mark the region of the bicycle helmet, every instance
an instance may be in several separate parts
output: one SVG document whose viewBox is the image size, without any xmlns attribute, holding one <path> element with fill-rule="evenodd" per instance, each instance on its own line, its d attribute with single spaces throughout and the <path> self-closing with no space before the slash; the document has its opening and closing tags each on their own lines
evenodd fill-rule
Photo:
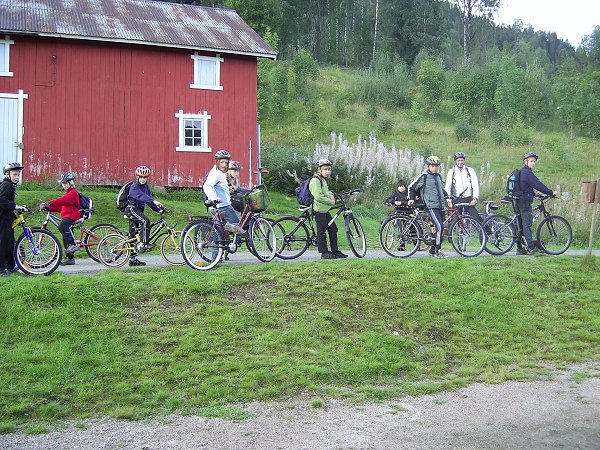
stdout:
<svg viewBox="0 0 600 450">
<path fill-rule="evenodd" d="M 528 152 L 524 154 L 522 159 L 525 160 L 531 157 L 535 158 L 536 161 L 538 159 L 538 155 L 536 153 L 532 152 Z"/>
<path fill-rule="evenodd" d="M 8 163 L 4 166 L 3 171 L 3 172 L 5 175 L 9 172 L 13 170 L 23 170 L 23 166 L 20 163 L 16 162 L 11 162 L 13 163 Z"/>
<path fill-rule="evenodd" d="M 440 165 L 441 163 L 439 157 L 432 155 L 431 155 L 425 161 L 427 165 Z"/>
<path fill-rule="evenodd" d="M 241 165 L 239 161 L 232 161 L 230 160 L 228 167 L 229 170 L 239 170 L 241 169 Z"/>
<path fill-rule="evenodd" d="M 316 163 L 316 167 L 317 169 L 323 166 L 331 166 L 333 165 L 331 161 L 330 160 L 325 158 L 320 158 Z"/>
<path fill-rule="evenodd" d="M 215 153 L 214 157 L 216 160 L 227 159 L 231 159 L 231 155 L 230 154 L 227 150 L 219 150 Z"/>
<path fill-rule="evenodd" d="M 68 183 L 75 180 L 75 179 L 72 173 L 70 172 L 62 172 L 58 180 L 59 183 Z"/>
<path fill-rule="evenodd" d="M 456 152 L 454 155 L 454 160 L 460 159 L 458 158 L 466 159 L 466 154 L 463 152 Z"/>
<path fill-rule="evenodd" d="M 135 171 L 135 175 L 138 177 L 147 177 L 149 176 L 151 172 L 150 168 L 146 167 L 148 166 L 141 166 L 137 167 Z"/>
</svg>

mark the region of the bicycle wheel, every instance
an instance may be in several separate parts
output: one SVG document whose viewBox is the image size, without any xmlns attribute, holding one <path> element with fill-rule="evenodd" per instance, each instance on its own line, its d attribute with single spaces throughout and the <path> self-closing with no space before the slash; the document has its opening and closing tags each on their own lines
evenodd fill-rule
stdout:
<svg viewBox="0 0 600 450">
<path fill-rule="evenodd" d="M 161 245 L 161 254 L 165 261 L 171 265 L 178 266 L 184 265 L 185 261 L 183 258 L 182 248 L 181 244 L 182 232 L 174 230 L 172 234 L 167 234 L 163 239 Z"/>
<path fill-rule="evenodd" d="M 461 255 L 467 257 L 472 257 L 477 256 L 483 252 L 487 240 L 487 236 L 480 221 L 468 215 L 463 215 L 462 220 L 458 219 L 453 221 L 450 226 L 449 233 L 449 239 L 455 251 Z"/>
<path fill-rule="evenodd" d="M 350 215 L 345 217 L 346 225 L 346 232 L 350 248 L 356 257 L 361 258 L 365 256 L 366 252 L 366 239 L 363 228 L 360 222 L 355 217 Z"/>
<path fill-rule="evenodd" d="M 250 223 L 248 233 L 248 245 L 254 255 L 262 262 L 268 262 L 274 259 L 276 252 L 276 240 L 275 233 L 272 226 L 266 219 L 259 217 L 254 217 Z"/>
<path fill-rule="evenodd" d="M 282 259 L 291 260 L 299 257 L 307 250 L 311 243 L 309 236 L 309 231 L 305 223 L 300 219 L 296 217 L 284 217 L 275 221 L 272 225 L 276 238 L 276 256 Z"/>
<path fill-rule="evenodd" d="M 223 256 L 224 250 L 220 243 L 223 239 L 220 232 L 216 229 L 212 220 L 201 220 L 190 224 L 182 231 L 182 255 L 185 262 L 189 266 L 195 270 L 209 270 L 215 267 L 221 260 Z"/>
<path fill-rule="evenodd" d="M 85 246 L 86 252 L 90 258 L 96 262 L 101 262 L 97 252 L 98 244 L 102 238 L 109 234 L 121 234 L 121 230 L 113 225 L 103 223 L 95 225 L 86 231 L 82 242 Z"/>
<path fill-rule="evenodd" d="M 55 271 L 60 264 L 62 257 L 62 248 L 60 242 L 52 233 L 47 230 L 37 228 L 33 229 L 28 228 L 16 239 L 15 252 L 15 262 L 22 272 L 29 275 L 49 275 Z"/>
<path fill-rule="evenodd" d="M 492 255 L 502 255 L 510 251 L 514 247 L 516 236 L 516 232 L 510 217 L 503 215 L 491 215 L 484 220 L 483 225 L 484 230 L 487 236 L 487 240 L 485 248 L 486 252 Z"/>
<path fill-rule="evenodd" d="M 559 216 L 549 216 L 542 221 L 538 227 L 537 232 L 537 239 L 539 247 L 545 252 L 552 255 L 559 255 L 565 252 L 570 246 L 572 242 L 572 229 L 567 220 Z"/>
<path fill-rule="evenodd" d="M 379 239 L 382 247 L 388 255 L 395 257 L 399 257 L 403 258 L 411 256 L 418 250 L 421 239 L 421 232 L 419 227 L 414 223 L 410 223 L 410 218 L 400 217 L 390 217 L 384 221 L 380 228 Z"/>
<path fill-rule="evenodd" d="M 101 263 L 109 267 L 121 267 L 129 261 L 131 254 L 131 248 L 132 244 L 127 236 L 124 236 L 120 234 L 108 234 L 99 241 L 97 248 L 97 253 Z"/>
</svg>

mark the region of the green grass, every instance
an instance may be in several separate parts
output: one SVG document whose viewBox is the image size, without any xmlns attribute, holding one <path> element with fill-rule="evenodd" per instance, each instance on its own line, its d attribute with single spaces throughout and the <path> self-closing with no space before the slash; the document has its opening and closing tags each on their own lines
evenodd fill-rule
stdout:
<svg viewBox="0 0 600 450">
<path fill-rule="evenodd" d="M 385 400 L 404 394 L 418 394 L 456 388 L 476 381 L 495 382 L 532 379 L 547 374 L 547 364 L 560 366 L 574 362 L 597 361 L 600 356 L 600 307 L 597 296 L 600 274 L 597 265 L 582 266 L 580 257 L 543 257 L 532 259 L 499 258 L 435 260 L 354 260 L 313 263 L 224 266 L 205 274 L 185 268 L 168 268 L 129 272 L 106 271 L 94 276 L 13 277 L 0 282 L 4 300 L 0 304 L 0 432 L 25 427 L 27 433 L 43 432 L 47 424 L 67 418 L 81 419 L 104 415 L 131 420 L 174 412 L 244 419 L 244 413 L 235 406 L 240 402 L 284 398 L 304 391 L 319 399 L 323 396 L 361 400 Z"/>
</svg>

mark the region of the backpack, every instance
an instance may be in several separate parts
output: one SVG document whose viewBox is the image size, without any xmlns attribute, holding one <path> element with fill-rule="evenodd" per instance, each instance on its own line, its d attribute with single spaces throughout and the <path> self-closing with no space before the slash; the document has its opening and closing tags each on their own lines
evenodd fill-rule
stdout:
<svg viewBox="0 0 600 450">
<path fill-rule="evenodd" d="M 117 195 L 116 200 L 116 204 L 118 211 L 125 212 L 126 207 L 128 204 L 128 197 L 130 188 L 134 181 L 131 181 L 122 186 Z"/>
<path fill-rule="evenodd" d="M 509 175 L 507 179 L 506 188 L 506 198 L 518 199 L 521 195 L 520 180 L 520 169 L 514 169 Z"/>
<path fill-rule="evenodd" d="M 313 204 L 314 198 L 309 188 L 310 181 L 315 177 L 313 176 L 301 182 L 299 186 L 295 190 L 296 197 L 299 204 L 303 206 L 310 206 Z M 319 180 L 322 186 L 322 182 L 319 178 Z"/>
<path fill-rule="evenodd" d="M 86 220 L 90 219 L 92 215 L 93 209 L 93 202 L 91 198 L 81 193 L 77 193 L 79 194 L 80 208 L 80 212 L 83 219 Z"/>
</svg>

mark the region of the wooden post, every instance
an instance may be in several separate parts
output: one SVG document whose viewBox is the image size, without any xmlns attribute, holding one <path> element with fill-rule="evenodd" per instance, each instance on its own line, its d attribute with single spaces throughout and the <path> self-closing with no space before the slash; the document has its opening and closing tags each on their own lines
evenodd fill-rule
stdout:
<svg viewBox="0 0 600 450">
<path fill-rule="evenodd" d="M 596 231 L 597 222 L 598 210 L 600 206 L 600 189 L 597 187 L 600 186 L 600 179 L 596 183 L 595 197 L 593 205 L 592 220 L 590 233 L 588 253 L 588 256 L 591 257 L 594 244 L 594 240 Z"/>
</svg>

